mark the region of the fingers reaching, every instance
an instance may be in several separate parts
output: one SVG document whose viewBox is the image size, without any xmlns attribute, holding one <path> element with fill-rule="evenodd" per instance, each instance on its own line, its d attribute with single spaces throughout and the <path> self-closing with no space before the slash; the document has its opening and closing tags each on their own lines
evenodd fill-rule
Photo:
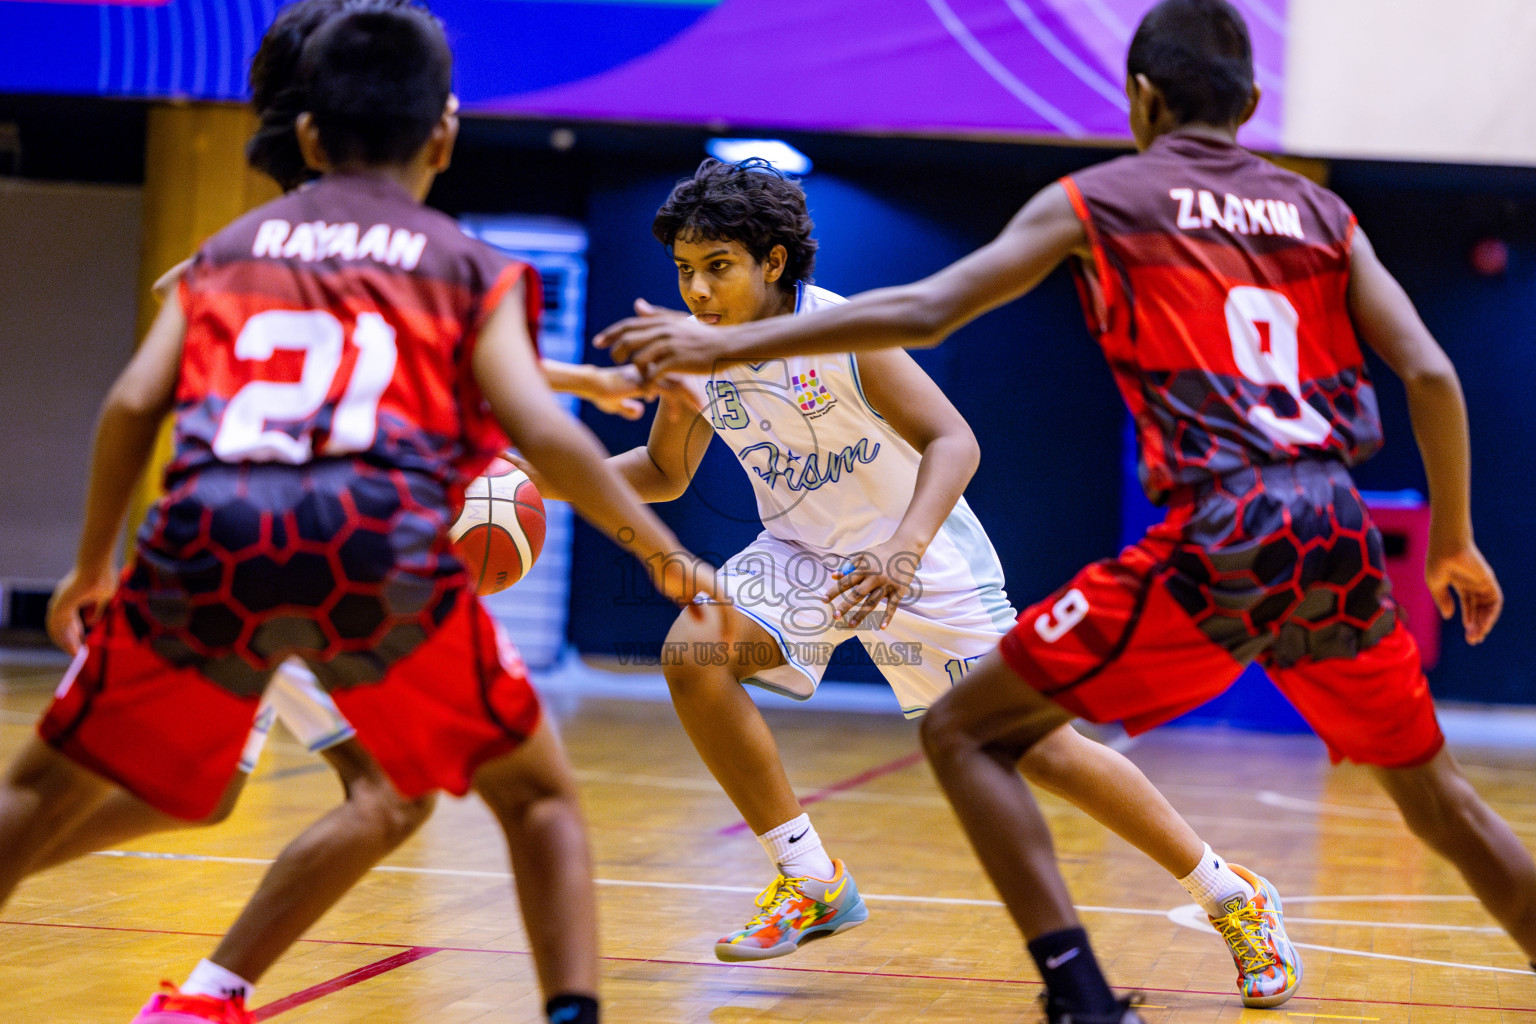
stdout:
<svg viewBox="0 0 1536 1024">
<path fill-rule="evenodd" d="M 1479 644 L 1485 639 L 1497 621 L 1502 611 L 1503 598 L 1496 585 L 1491 590 L 1485 586 L 1476 587 L 1457 585 L 1457 593 L 1462 607 L 1462 620 L 1466 639 L 1469 644 Z"/>
<path fill-rule="evenodd" d="M 879 571 L 867 561 L 869 556 L 865 555 L 857 562 L 849 559 L 832 575 L 833 585 L 823 599 L 834 607 L 834 621 L 850 629 L 860 625 L 885 602 L 886 610 L 875 629 L 882 630 L 888 626 L 908 594 L 910 581 L 895 579 L 887 572 Z"/>
<path fill-rule="evenodd" d="M 636 313 L 640 317 L 651 319 L 683 319 L 690 315 L 684 312 L 664 307 L 655 306 L 642 298 L 636 298 L 633 307 Z"/>
</svg>

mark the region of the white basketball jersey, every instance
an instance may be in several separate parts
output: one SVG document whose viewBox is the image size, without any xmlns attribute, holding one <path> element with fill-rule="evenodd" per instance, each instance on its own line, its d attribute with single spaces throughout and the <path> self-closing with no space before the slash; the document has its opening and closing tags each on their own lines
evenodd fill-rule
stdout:
<svg viewBox="0 0 1536 1024">
<path fill-rule="evenodd" d="M 891 538 L 913 496 L 920 456 L 867 402 L 861 388 L 856 359 L 849 353 L 775 359 L 723 368 L 716 376 L 689 378 L 717 435 L 732 449 L 750 478 L 764 528 L 773 536 L 825 552 L 853 555 Z M 997 559 L 964 499 L 960 499 L 944 531 L 956 529 L 986 545 L 983 562 Z M 819 287 L 800 284 L 794 316 L 844 303 L 846 299 Z"/>
</svg>

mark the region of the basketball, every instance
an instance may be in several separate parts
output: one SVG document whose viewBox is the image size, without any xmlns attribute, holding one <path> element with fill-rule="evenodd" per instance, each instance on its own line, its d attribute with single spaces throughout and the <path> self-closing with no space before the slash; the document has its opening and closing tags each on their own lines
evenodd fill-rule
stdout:
<svg viewBox="0 0 1536 1024">
<path fill-rule="evenodd" d="M 531 568 L 539 556 L 545 537 L 546 522 L 544 506 L 539 492 L 527 475 L 505 460 L 494 459 L 485 474 L 471 482 L 466 491 L 464 507 L 449 529 L 455 552 L 467 568 L 473 586 L 479 595 L 494 594 L 518 582 Z"/>
</svg>

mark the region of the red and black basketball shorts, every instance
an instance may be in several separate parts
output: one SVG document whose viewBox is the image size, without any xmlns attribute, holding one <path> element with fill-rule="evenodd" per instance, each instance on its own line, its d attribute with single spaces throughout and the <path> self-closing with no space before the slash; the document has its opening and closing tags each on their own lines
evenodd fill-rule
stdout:
<svg viewBox="0 0 1536 1024">
<path fill-rule="evenodd" d="M 232 778 L 271 671 L 290 655 L 306 659 L 401 794 L 412 798 L 439 788 L 463 795 L 480 765 L 519 746 L 539 726 L 540 708 L 520 659 L 471 591 L 441 532 L 447 514 L 439 492 L 425 476 L 337 460 L 300 467 L 262 465 L 219 468 L 174 488 L 148 518 L 123 584 L 97 620 L 38 729 L 45 741 L 166 813 L 194 820 L 211 814 Z"/>
<path fill-rule="evenodd" d="M 1025 610 L 999 650 L 1016 675 L 1075 714 L 1094 722 L 1120 721 L 1134 734 L 1194 709 L 1225 690 L 1249 662 L 1257 661 L 1328 746 L 1332 758 L 1385 767 L 1418 766 L 1444 745 L 1416 646 L 1398 616 L 1385 575 L 1382 539 L 1341 463 L 1309 461 L 1245 469 L 1222 477 L 1205 490 L 1172 506 L 1166 519 L 1114 559 L 1091 564 L 1050 597 Z"/>
</svg>

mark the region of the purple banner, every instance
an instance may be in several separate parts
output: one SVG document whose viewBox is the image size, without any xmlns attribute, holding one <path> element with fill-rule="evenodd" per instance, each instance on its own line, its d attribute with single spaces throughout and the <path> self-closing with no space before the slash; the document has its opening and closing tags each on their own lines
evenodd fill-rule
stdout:
<svg viewBox="0 0 1536 1024">
<path fill-rule="evenodd" d="M 719 125 L 724 129 L 761 128 L 1006 137 L 1125 138 L 1124 57 L 1133 29 L 1154 0 L 725 0 L 674 38 L 614 68 L 556 86 L 477 100 L 474 110 L 545 117 Z M 1283 99 L 1286 0 L 1233 0 L 1249 24 L 1264 101 L 1242 140 L 1255 147 L 1279 147 Z"/>
</svg>

